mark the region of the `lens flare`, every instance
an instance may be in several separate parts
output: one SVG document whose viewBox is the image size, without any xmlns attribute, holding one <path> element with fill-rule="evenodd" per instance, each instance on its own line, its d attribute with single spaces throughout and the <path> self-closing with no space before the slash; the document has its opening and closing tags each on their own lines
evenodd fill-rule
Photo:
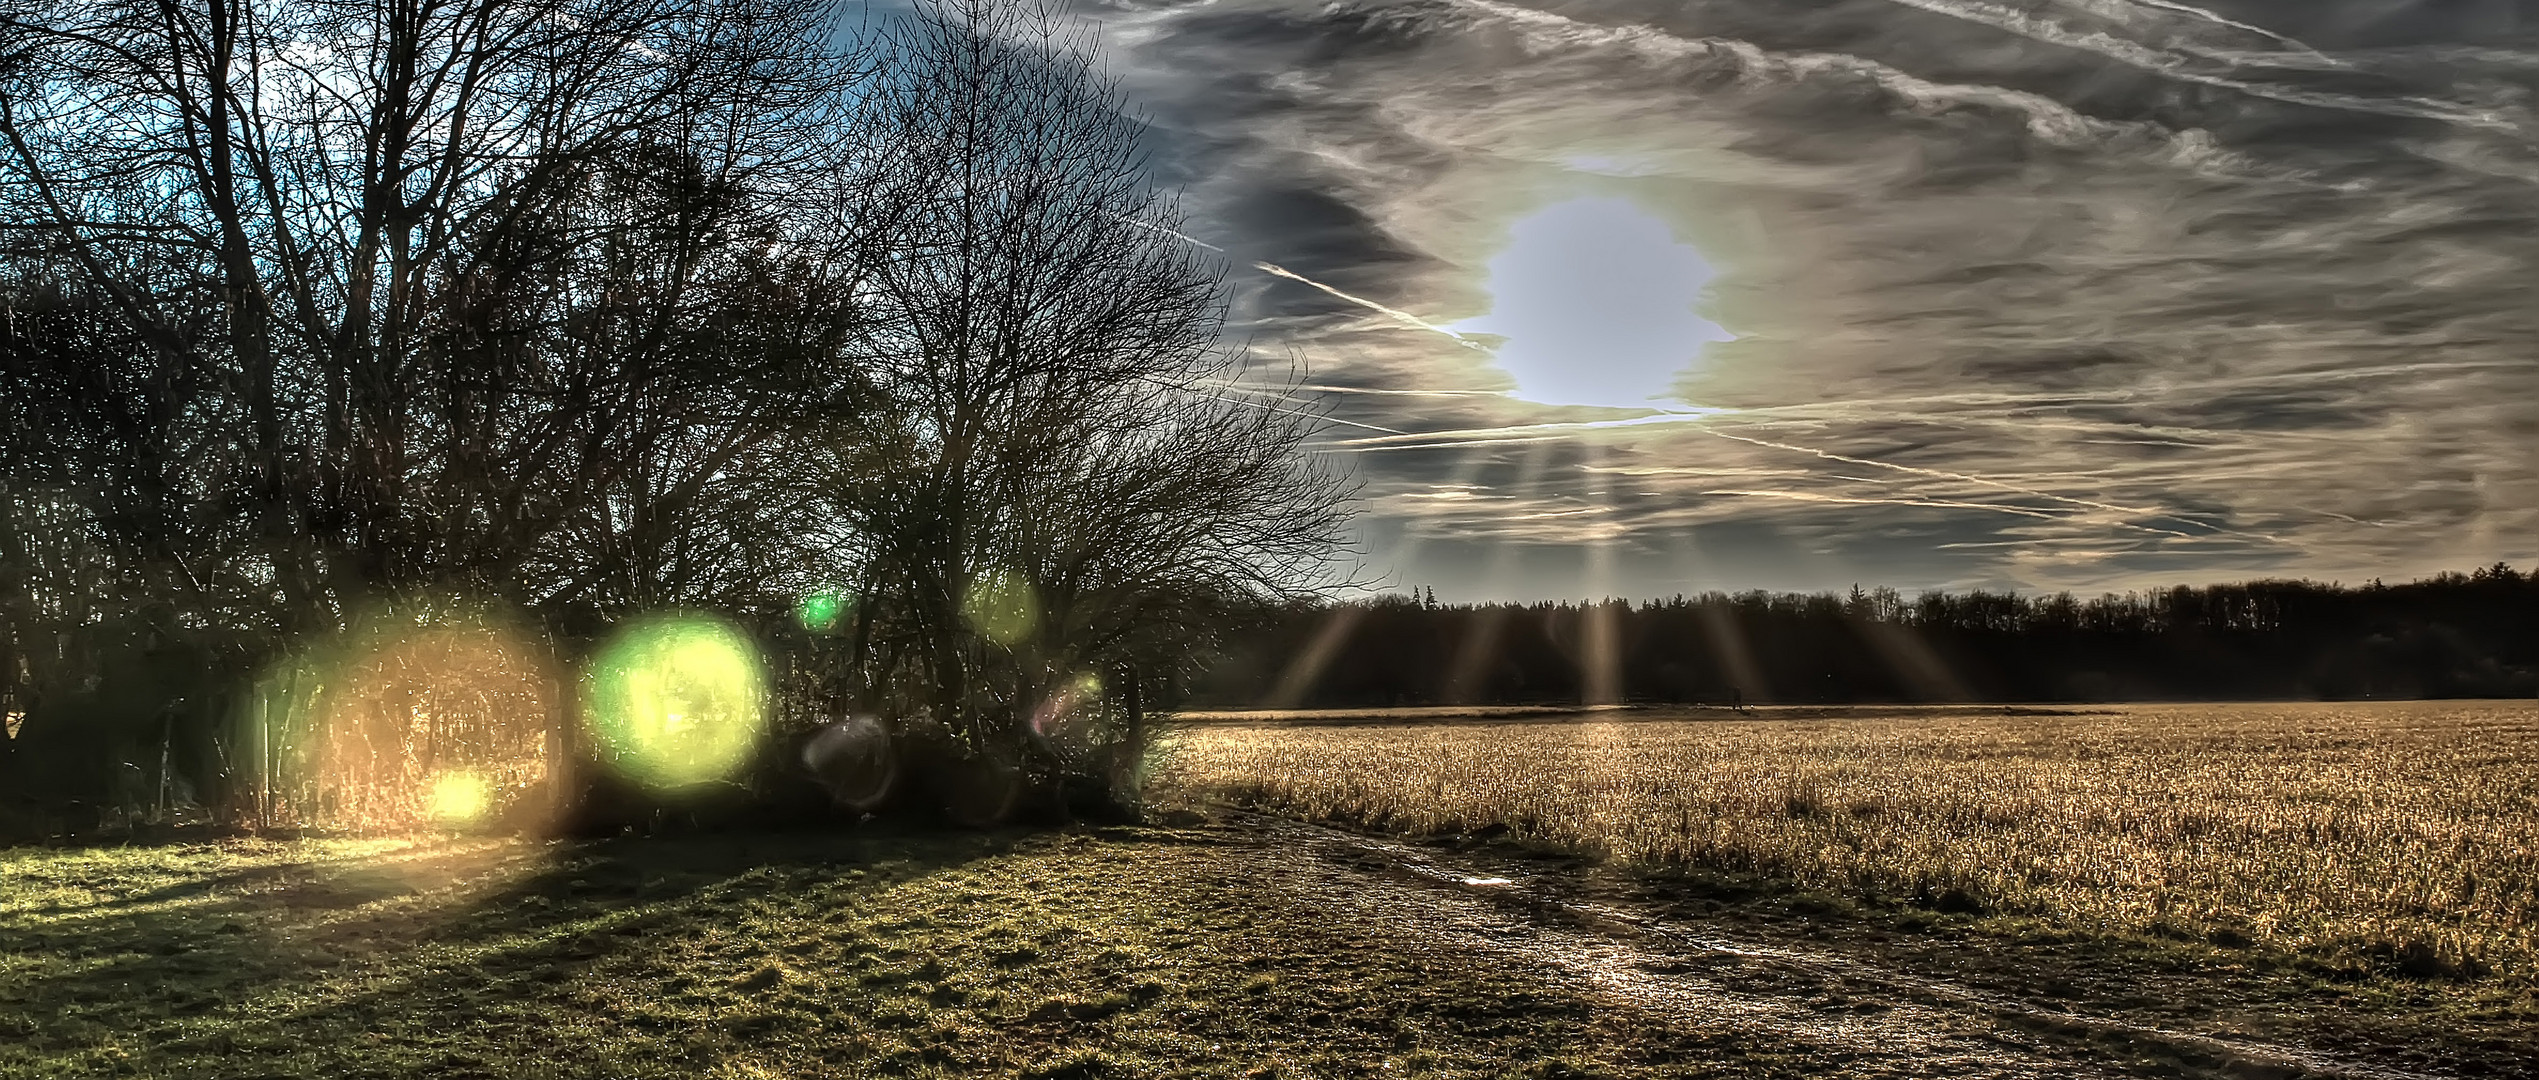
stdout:
<svg viewBox="0 0 2539 1080">
<path fill-rule="evenodd" d="M 1032 730 L 1044 735 L 1053 735 L 1069 725 L 1083 722 L 1099 707 L 1103 690 L 1102 680 L 1088 671 L 1062 683 L 1034 709 L 1031 719 Z"/>
<path fill-rule="evenodd" d="M 493 791 L 485 776 L 471 771 L 455 771 L 441 774 L 430 781 L 425 807 L 427 817 L 435 824 L 450 828 L 462 828 L 477 825 L 485 821 L 493 807 Z"/>
<path fill-rule="evenodd" d="M 825 589 L 807 594 L 797 607 L 797 617 L 802 626 L 813 632 L 826 632 L 835 628 L 851 605 L 851 600 L 843 590 Z"/>
<path fill-rule="evenodd" d="M 544 648 L 500 628 L 390 613 L 368 617 L 341 638 L 279 660 L 254 683 L 236 715 L 237 810 L 259 824 L 383 832 L 515 820 L 542 807 L 549 779 L 548 740 L 556 725 L 557 682 Z"/>
<path fill-rule="evenodd" d="M 974 629 L 982 636 L 999 645 L 1011 647 L 1026 639 L 1035 628 L 1038 620 L 1037 599 L 1030 585 L 1018 574 L 1000 570 L 983 575 L 972 584 L 964 599 L 964 613 Z"/>
<path fill-rule="evenodd" d="M 880 809 L 897 789 L 898 759 L 887 727 L 875 717 L 852 714 L 819 730 L 803 744 L 802 762 L 839 804 L 865 813 Z"/>
<path fill-rule="evenodd" d="M 745 763 L 766 731 L 767 683 L 757 651 L 744 633 L 728 623 L 706 617 L 674 616 L 641 620 L 623 628 L 595 658 L 587 682 L 585 720 L 606 762 L 627 778 L 656 790 L 669 791 L 726 778 Z"/>
</svg>

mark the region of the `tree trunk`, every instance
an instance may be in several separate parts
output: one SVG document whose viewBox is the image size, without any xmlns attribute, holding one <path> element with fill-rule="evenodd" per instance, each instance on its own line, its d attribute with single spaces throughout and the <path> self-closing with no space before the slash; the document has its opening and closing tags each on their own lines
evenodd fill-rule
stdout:
<svg viewBox="0 0 2539 1080">
<path fill-rule="evenodd" d="M 1142 774 L 1146 751 L 1147 736 L 1139 668 L 1132 663 L 1123 669 L 1123 702 L 1126 724 L 1125 739 L 1115 751 L 1114 788 L 1124 806 L 1135 807 L 1142 799 Z"/>
</svg>

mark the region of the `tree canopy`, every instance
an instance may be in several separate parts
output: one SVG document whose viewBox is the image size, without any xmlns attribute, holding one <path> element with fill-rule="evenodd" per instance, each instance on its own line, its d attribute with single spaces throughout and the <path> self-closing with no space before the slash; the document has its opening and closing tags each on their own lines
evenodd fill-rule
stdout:
<svg viewBox="0 0 2539 1080">
<path fill-rule="evenodd" d="M 91 798 L 155 746 L 162 792 L 172 771 L 233 804 L 242 758 L 232 723 L 273 666 L 385 626 L 522 625 L 568 670 L 605 628 L 642 613 L 691 609 L 739 621 L 776 652 L 788 713 L 806 723 L 859 706 L 941 731 L 965 754 L 1014 754 L 1061 689 L 1184 672 L 1227 610 L 1309 591 L 1342 521 L 1347 485 L 1296 451 L 1314 419 L 1241 405 L 1218 387 L 1252 373 L 1243 343 L 1224 340 L 1220 270 L 1179 238 L 1171 195 L 1153 185 L 1129 106 L 1054 9 L 1010 0 L 940 0 L 854 34 L 836 4 L 690 0 L 211 0 L 194 6 L 39 0 L 0 21 L 0 704 L 31 737 L 0 742 L 0 769 L 44 755 L 88 767 Z M 811 596 L 839 610 L 812 627 L 793 617 Z"/>
</svg>

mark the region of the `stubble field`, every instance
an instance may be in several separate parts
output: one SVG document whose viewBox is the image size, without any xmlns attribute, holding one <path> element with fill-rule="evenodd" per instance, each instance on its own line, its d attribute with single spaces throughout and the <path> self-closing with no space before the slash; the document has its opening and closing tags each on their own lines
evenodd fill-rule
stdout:
<svg viewBox="0 0 2539 1080">
<path fill-rule="evenodd" d="M 0 1077 L 253 1077 L 1284 1077 L 2149 1078 L 2445 1078 L 2526 1074 L 2539 1055 L 2539 980 L 2532 975 L 2534 709 L 2506 704 L 2121 709 L 2055 714 L 1970 710 L 1568 714 L 1218 720 L 1183 729 L 1153 824 L 968 833 L 884 824 L 796 833 L 628 836 L 596 842 L 434 835 L 0 849 Z"/>
<path fill-rule="evenodd" d="M 1191 796 L 1338 824 L 1423 836 L 1474 834 L 1620 860 L 1752 872 L 1843 895 L 1969 912 L 2020 913 L 2072 928 L 2264 946 L 2423 978 L 2527 977 L 2539 960 L 2539 708 L 2528 702 L 2141 706 L 2059 710 L 1951 709 L 1592 713 L 1557 719 L 1384 723 L 1381 716 L 1214 720 L 1185 731 L 1169 779 Z"/>
</svg>

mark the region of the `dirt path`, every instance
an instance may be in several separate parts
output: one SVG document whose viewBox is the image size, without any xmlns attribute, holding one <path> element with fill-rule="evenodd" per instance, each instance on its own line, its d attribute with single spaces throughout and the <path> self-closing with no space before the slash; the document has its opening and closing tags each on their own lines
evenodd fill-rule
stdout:
<svg viewBox="0 0 2539 1080">
<path fill-rule="evenodd" d="M 596 842 L 279 843 L 24 853 L 0 860 L 0 1080 L 78 1075 L 411 1077 L 696 1080 L 700 1077 L 1026 1076 L 1083 1080 L 1360 1077 L 1774 1079 L 2008 1077 L 2432 1080 L 2440 1074 L 2530 1076 L 2517 1034 L 2470 1054 L 2447 1034 L 2363 1040 L 2336 1054 L 2286 1043 L 2355 1032 L 2357 1012 L 2231 1029 L 2234 1020 L 2302 1011 L 2200 967 L 2102 966 L 2086 993 L 2049 990 L 2059 976 L 2087 983 L 2066 957 L 1947 926 L 1882 938 L 1879 927 L 1603 866 L 1367 836 L 1272 817 L 1223 813 L 1179 825 L 975 833 L 925 829 L 639 837 Z M 2232 1012 L 2196 998 L 2220 988 L 2242 992 Z M 2441 1055 L 2438 1070 L 2403 1056 L 2420 1044 Z"/>
<path fill-rule="evenodd" d="M 2318 1076 L 2376 1080 L 2443 1080 L 2437 1075 L 2342 1059 L 2305 1048 L 2158 1027 L 2046 1008 L 1835 953 L 1762 940 L 1725 925 L 1673 921 L 1582 893 L 1573 878 L 1511 861 L 1370 837 L 1268 816 L 1233 813 L 1228 822 L 1257 841 L 1246 853 L 1263 883 L 1290 890 L 1309 903 L 1408 940 L 1508 964 L 1643 1014 L 1651 1023 L 1698 1028 L 1785 1047 L 1832 1075 L 1886 1077 Z"/>
</svg>

